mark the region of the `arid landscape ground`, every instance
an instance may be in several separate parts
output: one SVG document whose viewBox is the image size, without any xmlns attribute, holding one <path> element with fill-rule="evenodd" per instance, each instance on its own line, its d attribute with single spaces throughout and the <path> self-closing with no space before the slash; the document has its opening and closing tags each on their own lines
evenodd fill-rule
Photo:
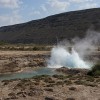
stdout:
<svg viewBox="0 0 100 100">
<path fill-rule="evenodd" d="M 0 100 L 100 100 L 100 1 L 98 0 L 0 0 Z"/>
<path fill-rule="evenodd" d="M 38 76 L 28 79 L 22 79 L 11 80 L 7 81 L 7 80 L 0 82 L 0 94 L 1 100 L 100 100 L 100 77 L 92 77 L 82 74 L 73 75 L 69 74 L 71 75 L 56 75 L 50 76 L 46 75 Z"/>
<path fill-rule="evenodd" d="M 30 78 L 19 79 L 3 80 L 0 81 L 0 100 L 100 100 L 100 76 L 91 76 L 87 75 L 87 72 L 90 70 L 84 69 L 72 69 L 64 68 L 65 67 L 61 68 L 54 71 L 59 72 L 59 74 L 52 75 L 46 75 L 34 76 Z M 24 71 L 27 72 L 31 70 L 35 70 L 35 68 L 46 67 L 46 61 L 49 56 L 50 58 L 50 50 L 46 51 L 41 50 L 35 51 L 30 50 L 32 51 L 26 50 L 28 51 L 22 50 L 23 51 L 17 50 L 1 50 L 0 53 L 0 73 L 1 73 L 0 77 L 2 77 L 3 74 L 12 73 L 19 73 Z M 93 55 L 97 56 L 99 55 L 99 51 L 97 52 L 95 51 Z"/>
<path fill-rule="evenodd" d="M 48 56 L 49 52 L 50 51 L 0 51 L 0 73 L 5 73 L 9 72 L 7 73 L 12 72 L 23 71 L 25 68 L 30 67 L 34 67 L 32 68 L 37 67 L 44 67 L 46 63 L 46 56 Z"/>
</svg>

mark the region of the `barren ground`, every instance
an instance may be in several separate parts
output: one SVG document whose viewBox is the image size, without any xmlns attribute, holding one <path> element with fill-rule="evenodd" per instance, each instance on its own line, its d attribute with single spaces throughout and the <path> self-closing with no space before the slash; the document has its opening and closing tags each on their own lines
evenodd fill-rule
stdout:
<svg viewBox="0 0 100 100">
<path fill-rule="evenodd" d="M 48 75 L 42 76 L 38 76 L 28 79 L 22 79 L 10 80 L 0 81 L 0 99 L 3 100 L 100 100 L 100 77 L 95 77 L 87 76 L 87 75 L 83 73 L 77 74 L 70 74 L 72 73 L 64 75 L 60 75 L 46 76 Z M 46 58 L 48 57 L 50 52 L 48 51 L 0 51 L 0 73 L 17 72 L 23 70 L 23 69 L 28 67 L 32 68 L 36 67 L 40 67 L 44 66 Z"/>
<path fill-rule="evenodd" d="M 56 75 L 52 76 L 42 76 L 34 77 L 30 79 L 15 80 L 5 81 L 0 82 L 0 96 L 1 100 L 100 100 L 100 77 L 92 78 L 94 77 L 84 76 L 72 76 L 68 75 L 64 76 L 58 75 L 59 76 Z"/>
<path fill-rule="evenodd" d="M 21 71 L 27 67 L 33 68 L 38 67 L 45 67 L 46 65 L 46 59 L 50 52 L 48 51 L 0 51 L 0 73 L 4 73 L 17 72 Z"/>
<path fill-rule="evenodd" d="M 0 55 L 6 56 L 9 55 L 7 56 L 11 56 L 20 55 L 18 56 L 25 55 L 32 55 L 43 54 L 47 54 L 51 52 L 49 51 L 0 51 Z"/>
</svg>

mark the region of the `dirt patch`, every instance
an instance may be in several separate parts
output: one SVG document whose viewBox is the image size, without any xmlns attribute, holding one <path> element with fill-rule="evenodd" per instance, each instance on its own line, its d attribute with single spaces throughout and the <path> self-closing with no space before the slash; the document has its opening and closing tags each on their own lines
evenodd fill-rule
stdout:
<svg viewBox="0 0 100 100">
<path fill-rule="evenodd" d="M 99 100 L 100 98 L 100 81 L 98 81 L 100 77 L 96 78 L 93 77 L 94 81 L 90 82 L 92 81 L 87 80 L 88 78 L 88 76 L 81 77 L 77 75 L 76 79 L 74 76 L 71 77 L 63 75 L 55 75 L 53 76 L 43 75 L 41 76 L 36 76 L 32 78 L 29 79 L 15 80 L 4 81 L 0 82 L 0 96 L 2 99 L 3 100 L 13 100 L 11 99 L 18 100 Z M 84 82 L 83 81 L 87 82 L 89 84 L 95 84 L 95 86 L 88 85 L 84 84 Z M 80 79 L 83 83 L 77 84 L 79 83 L 75 83 L 76 81 L 80 82 Z M 66 83 L 70 81 L 70 84 L 68 84 Z M 64 78 L 61 78 L 62 77 Z"/>
<path fill-rule="evenodd" d="M 49 52 L 47 51 L 39 51 L 41 52 L 37 51 L 38 52 L 34 51 L 1 51 L 0 54 L 0 73 L 6 73 L 15 72 L 22 71 L 27 67 L 33 68 L 38 67 L 45 67 L 46 65 L 46 60 L 49 54 Z"/>
</svg>

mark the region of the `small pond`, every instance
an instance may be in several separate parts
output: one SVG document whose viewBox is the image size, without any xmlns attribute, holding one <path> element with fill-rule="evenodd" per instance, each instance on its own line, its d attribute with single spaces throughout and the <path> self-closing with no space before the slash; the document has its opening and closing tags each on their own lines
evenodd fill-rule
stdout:
<svg viewBox="0 0 100 100">
<path fill-rule="evenodd" d="M 41 75 L 53 75 L 58 73 L 54 70 L 56 69 L 48 68 L 40 68 L 29 72 L 24 72 L 16 73 L 4 74 L 0 74 L 0 81 L 5 80 L 18 79 L 30 78 L 34 76 Z"/>
</svg>

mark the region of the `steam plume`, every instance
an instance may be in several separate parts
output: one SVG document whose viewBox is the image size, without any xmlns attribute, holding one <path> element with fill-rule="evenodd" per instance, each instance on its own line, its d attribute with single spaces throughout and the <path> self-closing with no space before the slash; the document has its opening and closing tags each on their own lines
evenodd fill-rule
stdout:
<svg viewBox="0 0 100 100">
<path fill-rule="evenodd" d="M 59 68 L 65 66 L 63 67 L 76 68 L 89 68 L 91 67 L 93 63 L 88 62 L 84 61 L 85 56 L 88 54 L 88 55 L 94 51 L 97 45 L 98 41 L 100 38 L 100 34 L 97 32 L 92 31 L 88 30 L 86 37 L 83 39 L 76 38 L 72 39 L 73 44 L 71 44 L 68 42 L 68 40 L 66 44 L 70 44 L 73 48 L 71 52 L 69 52 L 68 47 L 69 46 L 64 45 L 60 43 L 60 44 L 54 47 L 53 48 L 51 51 L 51 56 L 49 60 L 47 61 L 48 65 L 48 67 L 53 68 Z"/>
</svg>

